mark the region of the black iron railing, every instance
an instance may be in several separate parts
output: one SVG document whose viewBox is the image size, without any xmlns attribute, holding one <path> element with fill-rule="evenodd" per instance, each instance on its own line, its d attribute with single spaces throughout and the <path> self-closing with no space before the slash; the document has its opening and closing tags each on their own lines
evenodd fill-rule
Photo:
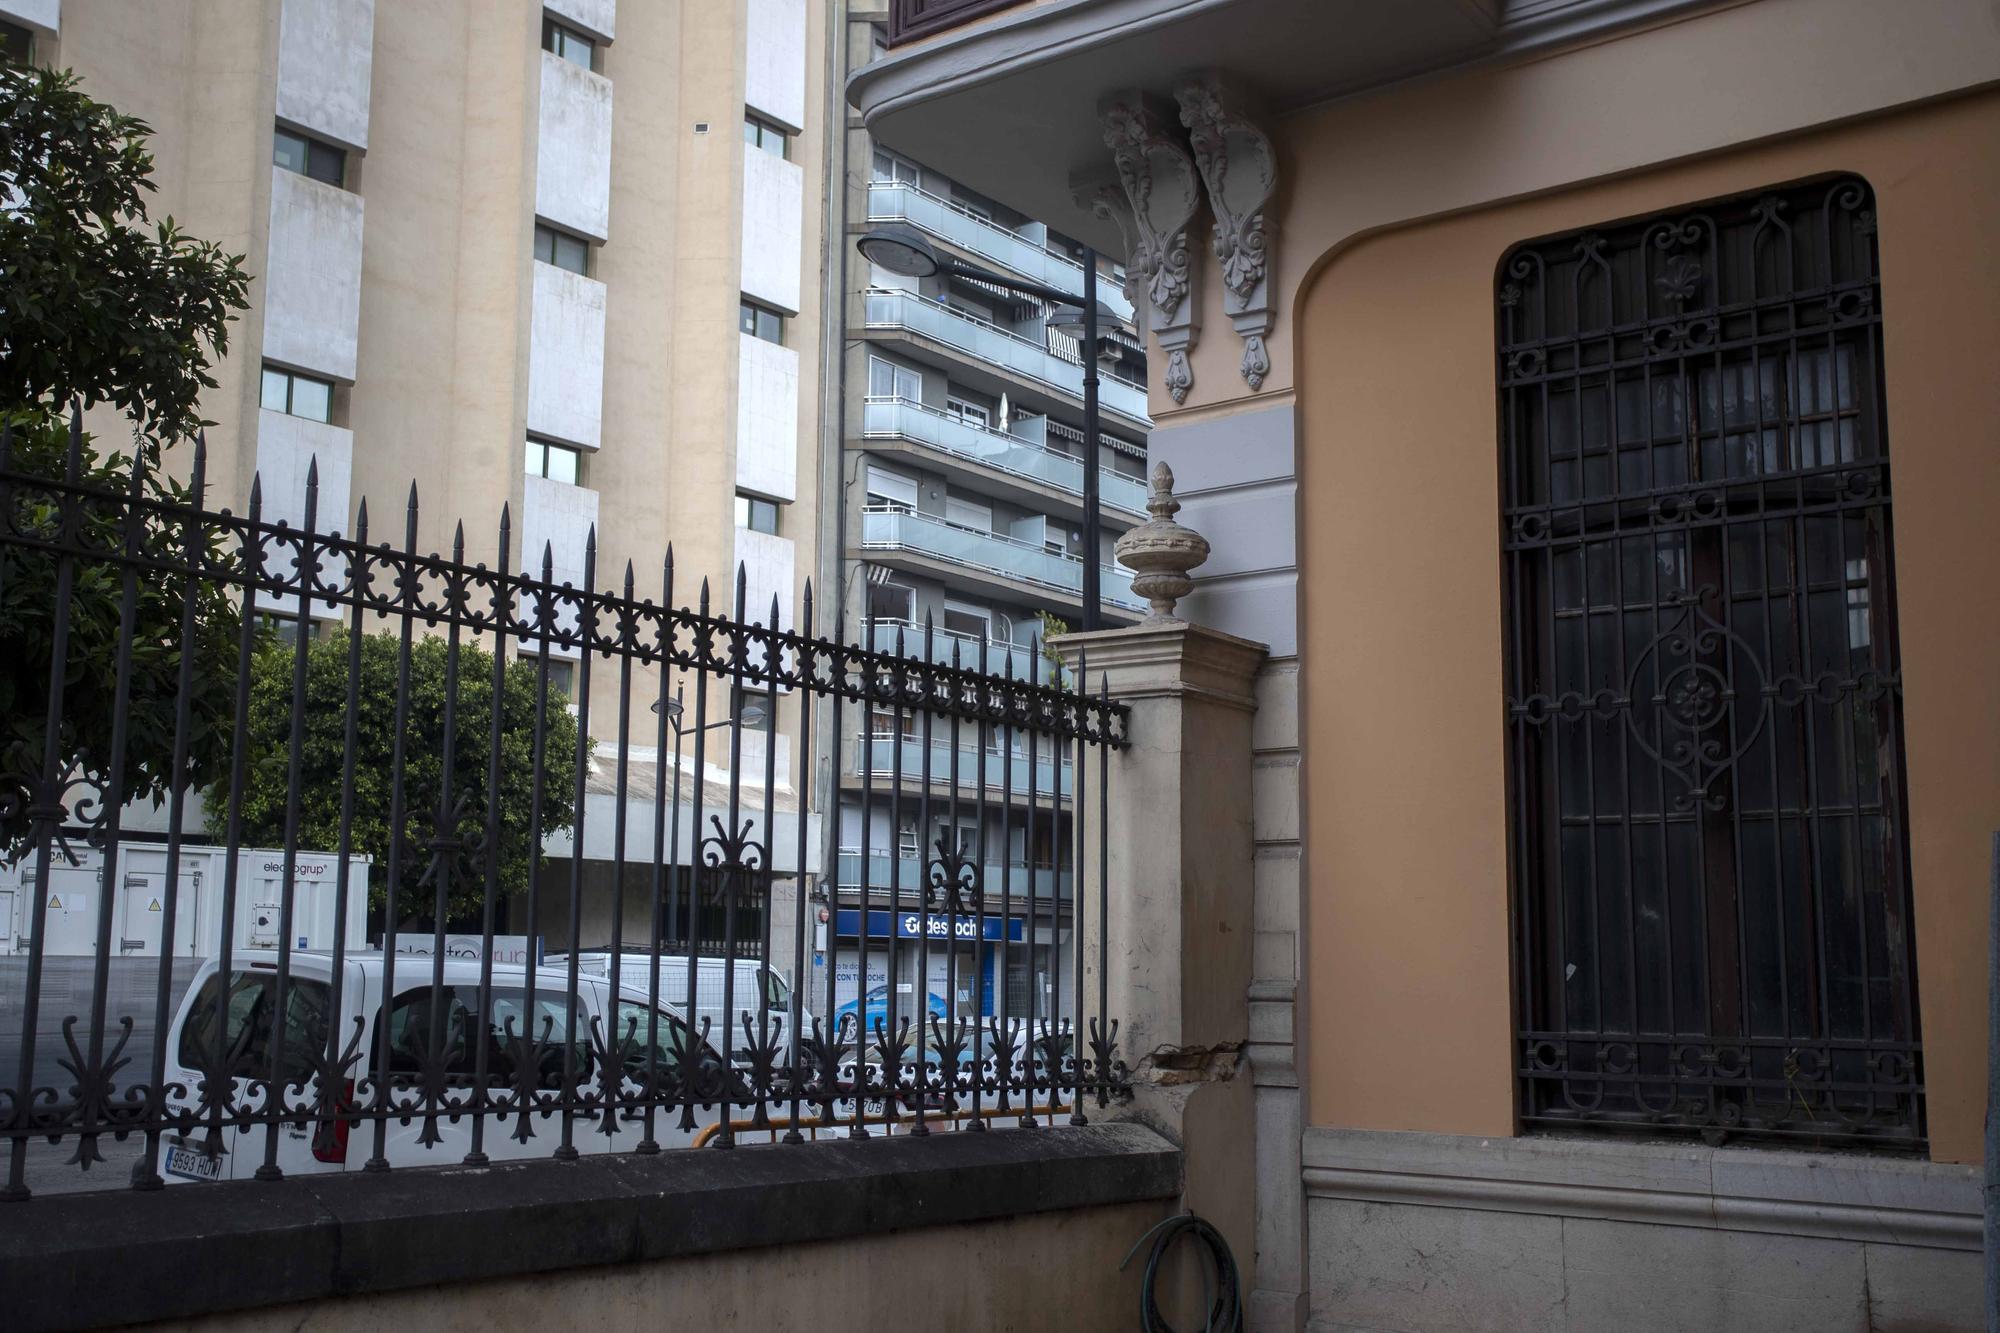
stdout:
<svg viewBox="0 0 2000 1333">
<path fill-rule="evenodd" d="M 1019 4 L 1022 0 L 891 0 L 888 22 L 888 39 L 892 46 L 959 26 L 976 18 Z"/>
<path fill-rule="evenodd" d="M 1096 888 L 1095 988 L 1086 985 L 1085 900 L 1052 875 L 984 882 L 1013 840 L 1109 871 L 1108 850 L 1086 830 L 1122 729 L 1123 708 L 1083 688 L 1084 669 L 1023 681 L 915 642 L 884 653 L 815 633 L 813 595 L 751 621 L 739 569 L 732 615 L 715 611 L 704 579 L 693 609 L 677 605 L 671 548 L 652 601 L 627 563 L 618 592 L 599 591 L 593 531 L 579 587 L 554 578 L 551 550 L 525 575 L 504 510 L 490 564 L 472 562 L 461 525 L 449 556 L 420 553 L 414 486 L 397 544 L 372 537 L 364 502 L 349 533 L 322 530 L 315 470 L 298 524 L 268 519 L 256 486 L 243 513 L 209 507 L 199 446 L 189 490 L 152 486 L 143 463 L 97 466 L 73 419 L 67 444 L 30 459 L 0 435 L 0 601 L 33 587 L 36 631 L 10 629 L 16 699 L 0 752 L 0 889 L 12 888 L 16 918 L 0 944 L 0 1132 L 9 1148 L 4 1198 L 67 1187 L 121 1143 L 137 1189 L 178 1181 L 733 1143 L 745 1127 L 798 1143 L 810 1136 L 1042 1123 L 1106 1104 L 1126 1078 L 1106 1000 L 1103 889 Z M 909 773 L 862 764 L 864 797 L 918 812 L 926 843 L 921 881 L 886 872 L 851 896 L 858 926 L 840 966 L 840 892 L 817 873 L 809 775 L 832 775 L 821 819 L 839 818 L 851 709 L 905 732 L 1004 756 L 998 789 L 975 773 L 933 772 L 928 744 Z M 961 968 L 1018 969 L 1053 973 L 1050 986 L 962 985 Z M 107 727 L 73 715 L 84 677 L 109 701 Z M 796 739 L 791 796 L 777 771 L 780 730 Z M 1038 762 L 1059 776 L 1053 792 L 1028 779 Z M 934 972 L 947 983 L 943 1006 L 925 1002 Z M 868 928 L 882 910 L 914 930 Z"/>
</svg>

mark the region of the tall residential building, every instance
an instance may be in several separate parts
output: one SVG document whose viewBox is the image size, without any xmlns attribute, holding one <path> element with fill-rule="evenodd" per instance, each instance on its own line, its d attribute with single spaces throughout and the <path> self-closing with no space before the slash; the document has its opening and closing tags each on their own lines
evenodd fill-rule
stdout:
<svg viewBox="0 0 2000 1333">
<path fill-rule="evenodd" d="M 676 602 L 693 603 L 704 579 L 726 612 L 739 565 L 746 571 L 748 618 L 792 623 L 817 554 L 820 291 L 827 61 L 824 9 L 808 0 L 427 0 L 421 4 L 323 0 L 0 0 L 8 54 L 76 72 L 88 93 L 151 123 L 157 168 L 153 211 L 249 259 L 251 296 L 208 396 L 211 502 L 241 509 L 258 474 L 266 518 L 301 520 L 309 463 L 318 462 L 320 528 L 350 531 L 366 497 L 373 539 L 400 540 L 411 481 L 421 494 L 420 549 L 446 551 L 463 520 L 469 561 L 494 562 L 502 505 L 511 510 L 513 566 L 582 584 L 587 533 L 596 530 L 595 587 L 615 590 L 630 561 L 640 597 L 661 598 L 662 556 L 673 543 Z M 741 712 L 743 781 L 760 787 L 773 736 L 782 807 L 797 813 L 796 705 L 784 699 L 773 721 L 755 701 Z M 616 673 L 593 682 L 591 723 L 601 757 L 617 744 Z M 610 820 L 598 819 L 583 838 L 590 889 L 609 881 Z M 652 761 L 654 723 L 641 704 L 629 756 Z M 610 920 L 586 910 L 585 943 L 609 937 Z M 730 716 L 727 688 L 708 691 L 710 721 Z M 709 779 L 732 761 L 729 744 L 709 744 Z M 657 678 L 634 683 L 643 702 Z"/>
<path fill-rule="evenodd" d="M 1144 519 L 1147 404 L 1143 345 L 1135 335 L 1123 267 L 1099 258 L 1098 300 L 1115 316 L 1101 332 L 1100 549 L 1084 549 L 1083 365 L 1079 341 L 1046 327 L 1051 306 L 986 279 L 1011 277 L 1082 295 L 1086 250 L 1079 242 L 879 144 L 853 119 L 845 131 L 844 234 L 828 275 L 846 306 L 839 364 L 839 493 L 827 502 L 838 524 L 839 617 L 851 640 L 918 655 L 971 668 L 1046 679 L 1054 668 L 1041 649 L 1051 619 L 1078 626 L 1085 561 L 1100 563 L 1104 624 L 1136 623 L 1145 607 L 1111 557 L 1116 536 Z M 841 1015 L 854 1010 L 865 940 L 868 1014 L 888 1009 L 892 950 L 897 1012 L 914 1017 L 921 992 L 931 1014 L 1047 1016 L 1052 996 L 1072 980 L 1053 960 L 1067 946 L 1073 877 L 1072 765 L 1043 738 L 1001 728 L 986 737 L 918 713 L 854 710 L 847 719 L 837 788 L 836 899 L 823 932 L 821 962 L 835 967 Z M 854 239 L 885 222 L 912 226 L 961 271 L 917 279 L 891 273 L 858 255 Z M 924 918 L 924 891 L 938 859 L 958 853 L 984 861 L 984 905 L 977 919 Z M 886 4 L 861 2 L 847 9 L 842 54 L 849 72 L 885 51 Z M 921 930 L 933 941 L 923 952 L 911 946 Z"/>
</svg>

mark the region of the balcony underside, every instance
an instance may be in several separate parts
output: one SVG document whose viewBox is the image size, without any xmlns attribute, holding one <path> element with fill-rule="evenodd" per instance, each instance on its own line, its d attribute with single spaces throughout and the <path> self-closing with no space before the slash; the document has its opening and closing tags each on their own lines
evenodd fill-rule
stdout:
<svg viewBox="0 0 2000 1333">
<path fill-rule="evenodd" d="M 984 568 L 944 559 L 907 547 L 852 547 L 845 553 L 848 560 L 879 565 L 939 581 L 951 589 L 980 597 L 1045 607 L 1066 617 L 1080 617 L 1082 608 L 1080 594 L 1016 578 Z M 1102 615 L 1107 627 L 1137 624 L 1145 613 L 1103 600 Z"/>
<path fill-rule="evenodd" d="M 1636 24 L 1660 22 L 1721 0 L 1053 0 L 989 14 L 863 67 L 849 81 L 847 94 L 878 141 L 1110 254 L 1125 252 L 1115 227 L 1076 204 L 1073 181 L 1109 179 L 1110 163 L 1098 118 L 1098 101 L 1107 94 L 1136 89 L 1168 94 L 1175 79 L 1196 70 L 1218 70 L 1240 77 L 1276 114 L 1460 65 L 1525 56 Z"/>
<path fill-rule="evenodd" d="M 1063 488 L 1044 484 L 968 460 L 960 454 L 903 436 L 849 438 L 847 448 L 879 455 L 903 455 L 929 471 L 938 472 L 980 494 L 999 498 L 1049 515 L 1075 527 L 1082 524 L 1084 511 L 1081 495 Z M 1116 533 L 1140 523 L 1146 516 L 1106 502 L 1101 505 L 1101 517 L 1105 530 Z M 1112 476 L 1107 468 L 1104 477 Z"/>
<path fill-rule="evenodd" d="M 1035 378 L 1018 374 L 983 360 L 970 352 L 904 327 L 870 327 L 866 328 L 866 340 L 892 347 L 909 359 L 940 370 L 957 381 L 992 395 L 1007 394 L 1012 402 L 1039 413 L 1052 414 L 1066 420 L 1076 417 L 1082 407 L 1080 398 L 1064 390 L 1058 390 Z M 1142 438 L 1151 428 L 1150 422 L 1104 405 L 1102 414 L 1105 424 L 1119 433 Z"/>
</svg>

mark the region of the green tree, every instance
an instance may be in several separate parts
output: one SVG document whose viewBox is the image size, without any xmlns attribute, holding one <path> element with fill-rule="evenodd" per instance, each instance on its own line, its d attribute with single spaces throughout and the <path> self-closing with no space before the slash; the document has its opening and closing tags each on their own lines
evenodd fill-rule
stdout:
<svg viewBox="0 0 2000 1333">
<path fill-rule="evenodd" d="M 140 498 L 148 503 L 132 538 L 146 558 L 178 561 L 188 549 L 185 527 L 156 507 L 187 504 L 190 494 L 163 472 L 161 451 L 200 429 L 199 394 L 214 384 L 207 368 L 227 351 L 227 326 L 246 304 L 242 260 L 182 233 L 170 219 L 151 224 L 144 197 L 153 187 L 148 125 L 86 96 L 69 73 L 10 67 L 0 70 L 0 177 L 12 195 L 0 218 L 0 422 L 9 437 L 9 470 L 30 477 L 63 478 L 69 464 L 67 415 L 73 406 L 115 405 L 133 421 L 132 453 L 102 457 L 87 435 L 77 441 L 80 481 L 111 494 L 130 496 L 134 462 L 141 463 Z M 211 781 L 224 758 L 237 617 L 226 592 L 164 574 L 137 580 L 129 689 L 121 701 L 115 686 L 125 577 L 116 565 L 83 557 L 73 561 L 71 594 L 58 599 L 59 560 L 17 547 L 0 550 L 0 642 L 7 644 L 0 693 L 0 859 L 18 857 L 30 832 L 25 810 L 42 765 L 58 601 L 68 614 L 60 758 L 68 774 L 106 776 L 111 763 L 114 719 L 126 723 L 125 795 L 158 799 L 174 787 Z M 52 492 L 21 484 L 11 491 L 6 520 L 22 533 L 55 535 L 65 517 Z M 127 544 L 121 505 L 92 502 L 73 511 L 71 537 L 114 553 Z M 179 668 L 184 649 L 197 655 L 187 704 L 186 767 L 172 770 Z M 212 558 L 222 555 L 217 542 L 196 536 Z M 192 635 L 183 623 L 192 597 Z"/>
<path fill-rule="evenodd" d="M 305 698 L 293 700 L 295 647 L 271 639 L 261 644 L 253 660 L 241 837 L 247 845 L 282 846 L 289 793 L 290 734 L 295 708 L 304 718 L 298 803 L 300 847 L 337 849 L 345 776 L 349 631 L 338 630 L 308 644 Z M 412 645 L 403 761 L 405 828 L 396 917 L 432 921 L 437 887 L 431 845 L 438 833 L 444 774 L 448 644 L 434 635 Z M 493 698 L 491 653 L 475 645 L 460 644 L 457 663 L 451 792 L 457 827 L 441 830 L 467 849 L 445 858 L 451 872 L 446 925 L 478 926 L 483 905 L 485 854 L 471 844 L 484 837 L 491 794 L 488 783 Z M 387 897 L 400 636 L 363 634 L 357 689 L 357 746 L 353 771 L 353 849 L 375 858 L 369 901 L 377 913 Z M 497 875 L 502 897 L 524 890 L 539 852 L 529 837 L 535 782 L 533 742 L 539 673 L 530 661 L 508 665 L 501 702 Z M 552 692 L 545 714 L 541 817 L 545 836 L 573 824 L 577 722 Z M 226 828 L 228 792 L 225 783 L 208 793 L 210 829 L 219 836 Z"/>
</svg>

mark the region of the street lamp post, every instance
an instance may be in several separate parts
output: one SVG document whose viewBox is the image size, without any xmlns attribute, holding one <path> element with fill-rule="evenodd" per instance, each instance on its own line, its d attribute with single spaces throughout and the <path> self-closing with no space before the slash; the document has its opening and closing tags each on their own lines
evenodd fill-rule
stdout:
<svg viewBox="0 0 2000 1333">
<path fill-rule="evenodd" d="M 1084 423 L 1083 496 L 1084 521 L 1081 628 L 1086 631 L 1101 628 L 1101 597 L 1100 424 L 1098 350 L 1100 324 L 1095 251 L 1085 248 L 1082 304 L 1072 304 L 1069 293 L 1043 284 L 996 275 L 941 255 L 920 232 L 904 224 L 891 223 L 872 227 L 857 239 L 857 249 L 869 262 L 900 276 L 927 277 L 942 273 L 966 276 L 985 284 L 1038 297 L 1055 305 L 1046 320 L 1047 327 L 1079 338 L 1083 377 Z"/>
</svg>

